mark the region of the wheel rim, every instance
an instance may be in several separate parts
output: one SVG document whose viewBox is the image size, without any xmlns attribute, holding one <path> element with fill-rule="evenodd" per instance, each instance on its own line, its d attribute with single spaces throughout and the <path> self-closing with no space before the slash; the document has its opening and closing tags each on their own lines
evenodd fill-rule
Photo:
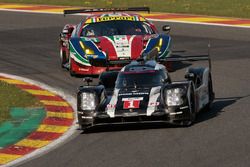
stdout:
<svg viewBox="0 0 250 167">
<path fill-rule="evenodd" d="M 66 62 L 66 57 L 65 53 L 62 48 L 62 46 L 60 50 L 60 55 L 61 65 L 63 66 Z"/>
</svg>

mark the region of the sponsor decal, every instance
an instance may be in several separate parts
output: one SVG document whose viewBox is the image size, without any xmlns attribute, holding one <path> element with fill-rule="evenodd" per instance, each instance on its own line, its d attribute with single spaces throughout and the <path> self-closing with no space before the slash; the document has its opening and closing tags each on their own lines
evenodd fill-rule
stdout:
<svg viewBox="0 0 250 167">
<path fill-rule="evenodd" d="M 141 95 L 149 95 L 149 92 L 130 92 L 128 93 L 121 93 L 117 96 L 128 96 Z"/>
<path fill-rule="evenodd" d="M 131 54 L 130 52 L 129 41 L 128 41 L 126 36 L 116 36 L 115 35 L 114 40 L 116 47 L 116 51 L 118 55 L 118 58 L 122 57 L 126 57 L 129 58 Z"/>
<path fill-rule="evenodd" d="M 107 107 L 107 109 L 112 109 L 116 108 L 116 104 L 108 104 Z"/>
<path fill-rule="evenodd" d="M 112 16 L 108 17 L 102 17 L 96 18 L 96 22 L 108 21 L 117 20 L 122 20 L 135 21 L 135 17 L 127 16 Z"/>
<path fill-rule="evenodd" d="M 159 106 L 160 103 L 158 102 L 150 102 L 148 105 L 148 107 L 152 107 Z"/>
<path fill-rule="evenodd" d="M 91 69 L 88 68 L 84 69 L 86 68 L 79 68 L 80 71 L 89 71 Z"/>
<path fill-rule="evenodd" d="M 108 21 L 119 20 L 134 21 L 146 21 L 143 17 L 133 16 L 106 16 L 104 17 L 90 18 L 86 20 L 85 24 L 86 22 L 86 24 L 98 22 L 103 22 Z"/>
<path fill-rule="evenodd" d="M 144 100 L 143 99 L 143 97 L 136 97 L 132 98 L 123 98 L 122 101 L 124 102 L 123 105 L 123 109 L 136 109 L 140 107 L 140 101 Z"/>
</svg>

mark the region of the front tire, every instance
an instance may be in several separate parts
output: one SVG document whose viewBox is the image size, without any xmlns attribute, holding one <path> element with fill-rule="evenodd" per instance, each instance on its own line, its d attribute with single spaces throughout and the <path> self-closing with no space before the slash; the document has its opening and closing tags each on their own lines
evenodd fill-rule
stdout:
<svg viewBox="0 0 250 167">
<path fill-rule="evenodd" d="M 67 62 L 66 52 L 62 50 L 64 49 L 61 47 L 60 50 L 60 57 L 61 67 L 64 68 L 65 68 L 65 65 Z"/>
<path fill-rule="evenodd" d="M 195 121 L 196 119 L 196 110 L 195 105 L 196 107 L 195 100 L 194 89 L 192 86 L 190 93 L 190 100 L 189 104 L 190 112 L 190 116 L 188 120 L 186 120 L 182 121 L 182 125 L 185 127 L 191 126 Z"/>
<path fill-rule="evenodd" d="M 84 131 L 90 126 L 86 125 L 79 125 L 79 130 L 82 130 Z"/>
<path fill-rule="evenodd" d="M 208 85 L 208 90 L 209 102 L 208 103 L 204 108 L 205 111 L 209 111 L 211 109 L 215 94 L 214 96 L 214 94 L 213 90 L 212 79 L 211 74 L 209 74 Z"/>
</svg>

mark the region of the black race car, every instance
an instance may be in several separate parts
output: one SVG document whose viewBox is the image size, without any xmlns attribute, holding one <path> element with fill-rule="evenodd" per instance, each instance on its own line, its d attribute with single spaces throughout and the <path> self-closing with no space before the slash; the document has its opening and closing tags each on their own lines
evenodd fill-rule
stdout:
<svg viewBox="0 0 250 167">
<path fill-rule="evenodd" d="M 80 86 L 77 100 L 78 110 L 77 112 L 79 125 L 83 129 L 96 125 L 109 124 L 139 123 L 152 122 L 163 122 L 180 125 L 189 126 L 195 121 L 196 114 L 203 109 L 211 107 L 214 97 L 210 68 L 206 67 L 192 68 L 188 69 L 185 76 L 186 79 L 182 81 L 172 81 L 166 68 L 155 60 L 150 58 L 148 58 L 158 52 L 153 52 L 136 61 L 133 61 L 129 64 L 123 67 L 121 71 L 109 71 L 102 73 L 99 77 L 99 84 L 95 86 Z M 184 57 L 180 58 L 170 58 L 164 61 L 186 61 L 209 60 L 209 57 Z M 92 78 L 86 78 L 85 81 L 90 82 Z"/>
</svg>

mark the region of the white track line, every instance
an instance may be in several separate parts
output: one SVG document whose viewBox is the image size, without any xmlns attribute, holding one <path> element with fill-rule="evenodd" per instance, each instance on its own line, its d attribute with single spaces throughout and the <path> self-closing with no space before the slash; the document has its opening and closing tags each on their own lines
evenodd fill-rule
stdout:
<svg viewBox="0 0 250 167">
<path fill-rule="evenodd" d="M 166 20 L 158 19 L 147 19 L 151 21 L 163 22 L 178 23 L 189 24 L 204 25 L 215 26 L 226 27 L 243 28 L 250 28 L 250 26 L 238 25 L 221 24 L 219 23 L 212 23 L 196 22 L 186 21 L 172 20 L 164 19 Z M 0 11 L 9 11 L 16 12 L 33 13 L 48 14 L 52 14 L 63 15 L 63 13 L 59 12 L 54 12 L 38 11 L 21 10 L 15 9 L 0 9 Z M 75 15 L 89 16 L 91 14 L 72 14 Z"/>
<path fill-rule="evenodd" d="M 22 162 L 22 163 L 33 158 L 43 155 L 48 152 L 54 148 L 55 148 L 61 144 L 69 138 L 73 136 L 73 135 L 76 131 L 77 127 L 76 122 L 76 111 L 75 113 L 74 120 L 71 127 L 70 126 L 69 130 L 60 137 L 57 139 L 53 141 L 46 146 L 38 149 L 29 154 L 25 155 L 22 157 L 4 165 L 2 166 L 7 167 L 12 166 Z M 36 85 L 42 88 L 52 92 L 60 96 L 68 102 L 72 107 L 75 112 L 76 110 L 76 98 L 66 94 L 62 91 L 57 89 L 55 89 L 47 85 L 40 82 L 36 81 L 26 78 L 14 75 L 7 74 L 3 73 L 0 73 L 0 76 L 6 77 L 8 78 L 20 80 L 22 81 Z"/>
</svg>

